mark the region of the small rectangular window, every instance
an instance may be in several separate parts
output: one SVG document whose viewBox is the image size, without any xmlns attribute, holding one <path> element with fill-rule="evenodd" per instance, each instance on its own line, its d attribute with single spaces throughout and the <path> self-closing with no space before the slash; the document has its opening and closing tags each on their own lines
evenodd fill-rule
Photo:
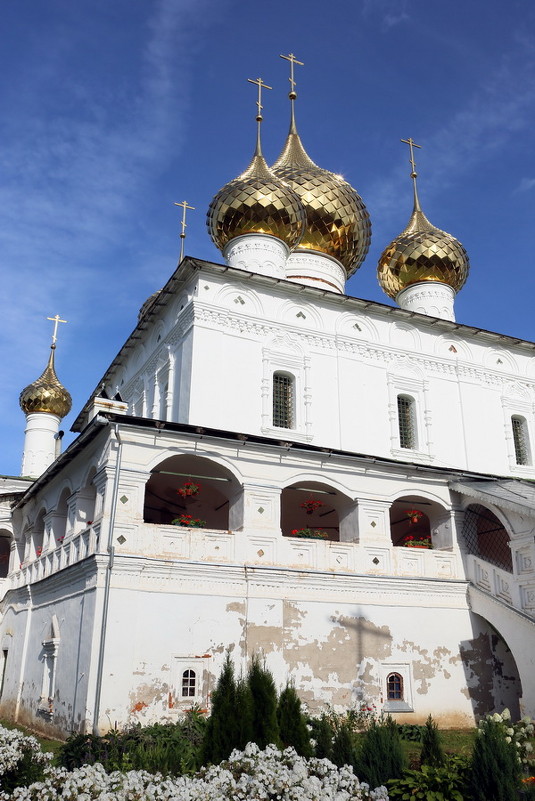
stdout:
<svg viewBox="0 0 535 801">
<path fill-rule="evenodd" d="M 517 416 L 513 416 L 511 419 L 514 445 L 516 462 L 519 465 L 528 465 L 531 463 L 531 459 L 528 434 L 526 421 L 524 418 Z"/>
<path fill-rule="evenodd" d="M 415 413 L 414 415 L 414 399 L 400 394 L 397 398 L 398 416 L 400 447 L 408 449 L 416 449 Z"/>
<path fill-rule="evenodd" d="M 282 373 L 275 373 L 273 376 L 273 426 L 281 428 L 291 429 L 294 425 L 293 418 L 293 377 Z"/>
</svg>

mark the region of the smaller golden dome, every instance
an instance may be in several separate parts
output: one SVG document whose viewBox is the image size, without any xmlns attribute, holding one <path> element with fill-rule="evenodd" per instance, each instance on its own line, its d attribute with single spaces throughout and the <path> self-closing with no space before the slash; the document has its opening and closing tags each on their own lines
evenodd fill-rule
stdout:
<svg viewBox="0 0 535 801">
<path fill-rule="evenodd" d="M 291 251 L 300 242 L 303 232 L 305 220 L 305 213 L 297 193 L 277 177 L 269 168 L 258 146 L 249 166 L 241 175 L 224 186 L 211 201 L 207 216 L 207 223 L 210 235 L 215 245 L 222 251 L 226 244 L 238 236 L 248 234 L 264 234 L 272 236 L 286 243 Z"/>
<path fill-rule="evenodd" d="M 54 356 L 55 344 L 52 344 L 50 356 L 46 368 L 40 377 L 34 382 L 26 387 L 20 394 L 19 401 L 21 408 L 26 415 L 33 413 L 46 413 L 55 415 L 61 418 L 65 417 L 71 409 L 72 401 L 70 394 L 59 381 L 55 372 L 54 363 Z"/>
<path fill-rule="evenodd" d="M 413 211 L 407 226 L 401 234 L 393 240 L 383 252 L 378 262 L 378 281 L 384 292 L 393 299 L 403 290 L 411 285 L 422 282 L 436 282 L 448 285 L 456 291 L 460 290 L 468 278 L 469 266 L 468 255 L 460 242 L 452 236 L 431 224 L 421 209 L 418 195 L 413 147 L 420 147 L 410 139 L 401 141 L 410 145 L 414 202 Z"/>
</svg>

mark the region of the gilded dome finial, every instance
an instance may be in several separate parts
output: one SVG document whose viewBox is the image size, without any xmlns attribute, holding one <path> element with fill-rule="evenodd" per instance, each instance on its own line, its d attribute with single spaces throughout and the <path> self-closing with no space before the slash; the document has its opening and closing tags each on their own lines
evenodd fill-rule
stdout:
<svg viewBox="0 0 535 801">
<path fill-rule="evenodd" d="M 297 97 L 297 94 L 295 90 L 296 83 L 294 79 L 294 65 L 297 64 L 304 67 L 304 63 L 297 60 L 292 52 L 290 54 L 286 56 L 281 54 L 280 57 L 290 62 L 290 75 L 289 79 L 290 85 L 290 91 L 288 96 L 291 102 L 291 114 L 290 133 L 296 134 L 297 132 L 295 121 L 295 101 Z"/>
<path fill-rule="evenodd" d="M 410 176 L 413 182 L 414 204 L 414 211 L 421 211 L 417 188 L 417 174 L 414 156 L 414 147 L 421 149 L 421 146 L 416 144 L 410 136 L 408 139 L 400 139 L 401 142 L 409 145 L 410 151 L 410 157 L 409 162 L 412 168 L 412 171 Z"/>
<path fill-rule="evenodd" d="M 183 260 L 184 256 L 184 249 L 186 234 L 186 229 L 187 225 L 186 220 L 186 210 L 195 210 L 195 207 L 188 205 L 187 201 L 182 201 L 181 203 L 175 202 L 174 205 L 177 206 L 182 207 L 183 210 L 181 222 L 181 231 L 180 235 L 181 243 L 179 260 L 179 264 Z"/>
<path fill-rule="evenodd" d="M 26 415 L 38 412 L 52 414 L 62 419 L 71 410 L 72 400 L 70 394 L 60 382 L 55 372 L 54 359 L 54 354 L 56 347 L 58 323 L 67 323 L 58 314 L 47 319 L 54 322 L 54 327 L 48 362 L 43 373 L 36 381 L 29 385 L 21 392 L 19 400 L 21 408 Z"/>
<path fill-rule="evenodd" d="M 261 92 L 263 88 L 272 89 L 259 78 L 247 80 L 258 87 L 257 114 L 257 135 L 255 151 L 251 162 L 243 173 L 223 187 L 212 200 L 207 215 L 207 223 L 210 235 L 215 245 L 223 252 L 228 243 L 240 236 L 250 234 L 262 234 L 274 237 L 284 242 L 290 250 L 296 247 L 302 237 L 305 218 L 304 209 L 297 193 L 274 174 L 265 161 L 261 147 L 262 97 Z"/>
</svg>

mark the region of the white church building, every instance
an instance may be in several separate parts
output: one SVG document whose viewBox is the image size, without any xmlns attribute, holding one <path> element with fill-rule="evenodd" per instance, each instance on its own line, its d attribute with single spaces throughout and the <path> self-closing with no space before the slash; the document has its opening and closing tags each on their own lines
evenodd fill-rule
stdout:
<svg viewBox="0 0 535 801">
<path fill-rule="evenodd" d="M 457 323 L 453 300 L 468 276 L 468 258 L 460 242 L 428 222 L 419 204 L 412 147 L 414 209 L 406 228 L 382 253 L 377 277 L 396 307 L 346 296 L 345 283 L 364 260 L 370 241 L 370 220 L 362 199 L 345 180 L 311 162 L 296 131 L 292 90 L 290 131 L 279 160 L 269 168 L 261 152 L 259 104 L 257 146 L 249 168 L 217 193 L 208 212 L 208 231 L 223 255 L 222 265 L 184 257 L 163 288 L 143 304 L 138 322 L 73 423 L 78 437 L 60 454 L 58 428 L 72 401 L 54 372 L 55 337 L 46 371 L 20 395 L 27 421 L 21 478 L 2 478 L 0 501 L 0 715 L 56 736 L 155 721 L 170 721 L 195 704 L 206 710 L 227 649 L 240 673 L 254 654 L 262 654 L 281 688 L 290 678 L 311 711 L 373 704 L 403 722 L 422 723 L 430 712 L 442 726 L 470 726 L 482 714 L 508 706 L 514 715 L 535 713 L 535 344 Z"/>
</svg>

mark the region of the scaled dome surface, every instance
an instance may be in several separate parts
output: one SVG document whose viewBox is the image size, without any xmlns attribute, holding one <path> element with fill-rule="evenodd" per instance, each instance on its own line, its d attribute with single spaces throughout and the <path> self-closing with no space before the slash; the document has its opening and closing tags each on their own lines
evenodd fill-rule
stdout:
<svg viewBox="0 0 535 801">
<path fill-rule="evenodd" d="M 294 249 L 301 240 L 305 222 L 305 211 L 297 193 L 289 186 L 276 177 L 257 148 L 251 164 L 241 175 L 227 184 L 216 194 L 211 203 L 207 215 L 207 224 L 213 243 L 222 251 L 227 243 L 239 236 L 247 234 L 264 234 L 272 236 L 286 243 L 290 250 Z"/>
<path fill-rule="evenodd" d="M 60 382 L 55 372 L 54 363 L 54 351 L 55 347 L 53 344 L 47 365 L 41 376 L 35 381 L 27 386 L 20 394 L 19 401 L 21 408 L 26 415 L 38 412 L 52 414 L 62 419 L 68 414 L 72 405 L 72 400 L 70 394 Z"/>
<path fill-rule="evenodd" d="M 393 299 L 404 289 L 413 284 L 421 282 L 438 282 L 449 285 L 456 291 L 460 290 L 466 281 L 469 271 L 469 259 L 465 249 L 457 239 L 432 225 L 421 210 L 417 203 L 408 225 L 402 233 L 391 242 L 381 255 L 378 266 L 378 280 L 385 293 Z"/>
<path fill-rule="evenodd" d="M 341 177 L 319 167 L 310 159 L 303 146 L 292 119 L 292 125 L 283 150 L 272 168 L 273 172 L 292 187 L 299 196 L 306 212 L 306 226 L 298 249 L 319 251 L 335 258 L 343 265 L 349 275 L 353 274 L 362 263 L 368 251 L 371 237 L 371 225 L 369 215 L 363 201 L 353 187 Z"/>
</svg>

